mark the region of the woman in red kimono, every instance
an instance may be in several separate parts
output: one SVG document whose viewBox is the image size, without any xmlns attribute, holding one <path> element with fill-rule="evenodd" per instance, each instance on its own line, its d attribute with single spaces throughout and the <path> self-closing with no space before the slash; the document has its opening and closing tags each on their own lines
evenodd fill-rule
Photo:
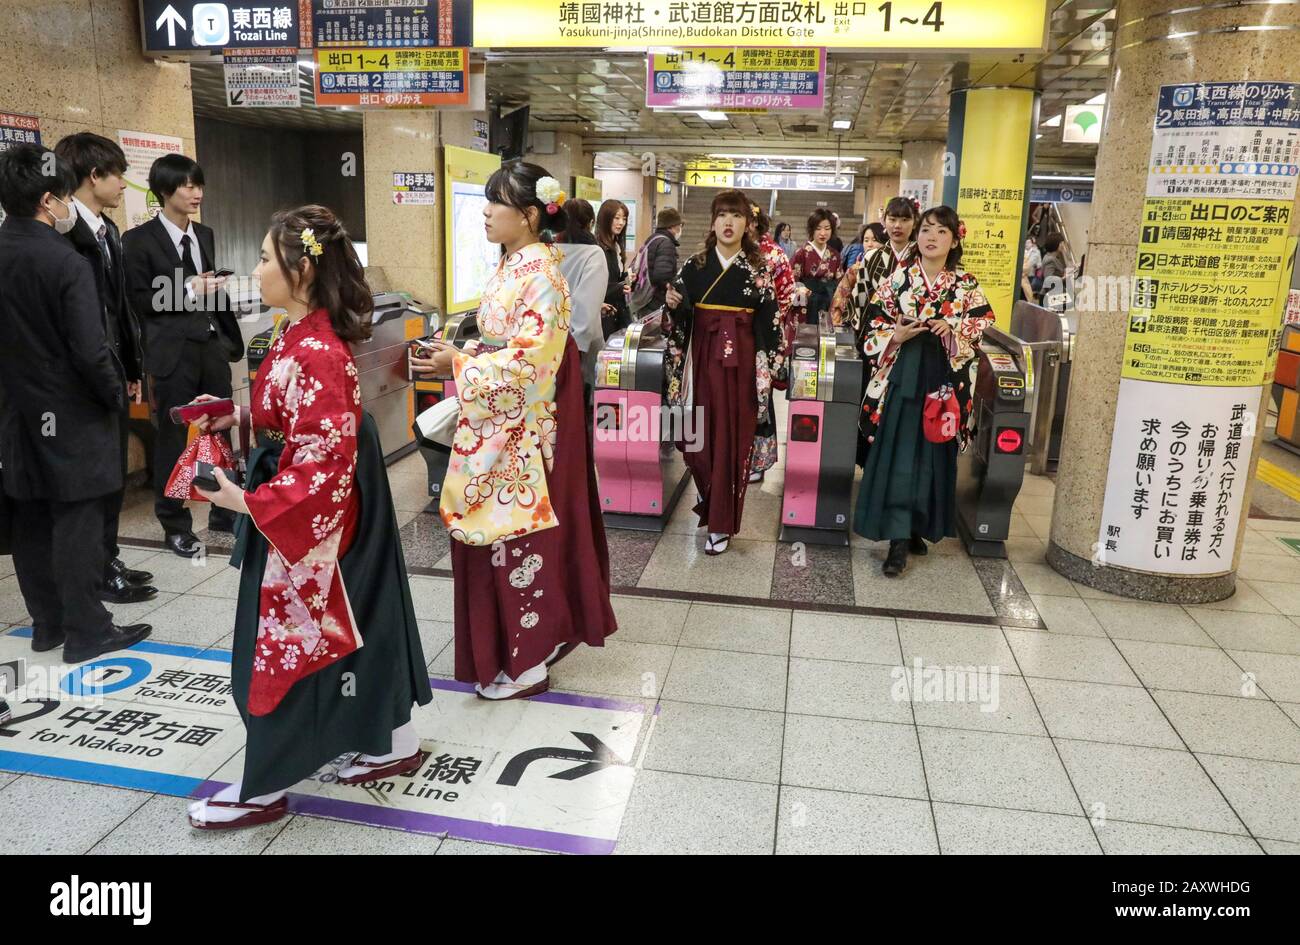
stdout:
<svg viewBox="0 0 1300 945">
<path fill-rule="evenodd" d="M 790 261 L 770 234 L 771 220 L 758 204 L 754 203 L 751 209 L 750 235 L 758 245 L 774 291 L 785 347 L 773 360 L 771 389 L 776 390 L 786 389 L 788 366 L 785 355 L 792 349 L 797 322 L 794 309 L 795 281 Z M 766 471 L 774 466 L 778 458 L 776 416 L 772 395 L 769 390 L 768 403 L 768 423 L 760 426 L 756 433 L 749 483 L 762 482 Z"/>
<path fill-rule="evenodd" d="M 798 307 L 800 323 L 817 324 L 822 313 L 829 310 L 835 290 L 843 274 L 842 258 L 828 243 L 835 235 L 835 216 L 825 208 L 816 208 L 807 220 L 808 241 L 795 255 L 792 261 L 794 279 L 802 286 L 802 298 Z"/>
<path fill-rule="evenodd" d="M 702 411 L 703 444 L 678 443 L 700 496 L 694 510 L 710 532 L 704 553 L 715 556 L 728 550 L 730 536 L 739 531 L 757 431 L 771 428 L 770 395 L 773 373 L 785 364 L 785 340 L 768 270 L 749 231 L 753 205 L 741 191 L 720 192 L 711 203 L 711 228 L 702 253 L 689 259 L 667 292 L 668 402 L 676 407 Z"/>
<path fill-rule="evenodd" d="M 548 690 L 548 668 L 582 642 L 597 647 L 617 628 L 610 601 L 608 556 L 584 405 L 580 353 L 571 335 L 569 288 L 558 267 L 563 252 L 550 244 L 564 225 L 563 194 L 557 181 L 536 165 L 517 161 L 505 164 L 486 183 L 485 229 L 488 240 L 502 246 L 502 260 L 483 292 L 478 313 L 481 340 L 473 354 L 440 342 L 436 355 L 411 362 L 440 375 L 454 374 L 461 409 L 439 508 L 452 540 L 456 679 L 475 683 L 478 696 L 493 700 L 523 698 Z"/>
<path fill-rule="evenodd" d="M 201 830 L 246 827 L 283 817 L 288 808 L 285 790 L 347 752 L 357 753 L 336 773 L 341 783 L 356 783 L 418 771 L 425 757 L 411 720 L 412 706 L 432 700 L 376 425 L 362 410 L 357 371 L 348 343 L 368 339 L 373 302 L 359 259 L 341 223 L 327 207 L 307 206 L 274 215 L 256 273 L 264 303 L 287 312 L 251 390 L 251 407 L 199 426 L 206 430 L 231 428 L 241 411 L 250 418 L 257 445 L 248 459 L 247 492 L 218 472 L 219 492 L 203 492 L 215 505 L 238 512 L 237 545 L 230 564 L 242 568 L 232 656 L 232 694 L 248 731 L 242 781 L 190 806 L 190 823 Z"/>
</svg>

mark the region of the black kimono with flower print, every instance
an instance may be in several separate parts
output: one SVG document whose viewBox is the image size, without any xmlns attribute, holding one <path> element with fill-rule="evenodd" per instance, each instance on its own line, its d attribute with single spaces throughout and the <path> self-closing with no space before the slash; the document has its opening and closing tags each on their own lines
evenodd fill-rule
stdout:
<svg viewBox="0 0 1300 945">
<path fill-rule="evenodd" d="M 865 360 L 868 379 L 859 420 L 859 463 L 863 458 L 876 432 L 889 386 L 889 375 L 898 355 L 898 346 L 891 343 L 899 317 L 921 320 L 942 319 L 953 329 L 949 353 L 950 380 L 961 408 L 959 446 L 964 450 L 972 433 L 970 421 L 978 346 L 984 329 L 996 319 L 973 273 L 958 269 L 943 269 L 932 283 L 926 280 L 919 261 L 913 259 L 910 264 L 895 269 L 890 277 L 879 284 L 867 306 L 858 339 L 859 351 Z"/>
<path fill-rule="evenodd" d="M 681 405 L 684 396 L 687 355 L 691 344 L 693 325 L 693 305 L 699 303 L 753 310 L 752 327 L 755 340 L 759 435 L 771 435 L 775 430 L 774 417 L 769 416 L 768 403 L 773 377 L 784 372 L 788 353 L 786 340 L 770 274 L 765 266 L 755 268 L 744 255 L 738 256 L 725 270 L 716 251 L 706 254 L 702 263 L 699 255 L 691 257 L 680 270 L 679 278 L 686 290 L 684 302 L 675 310 L 665 309 L 665 332 L 667 343 L 666 397 L 670 404 Z"/>
</svg>

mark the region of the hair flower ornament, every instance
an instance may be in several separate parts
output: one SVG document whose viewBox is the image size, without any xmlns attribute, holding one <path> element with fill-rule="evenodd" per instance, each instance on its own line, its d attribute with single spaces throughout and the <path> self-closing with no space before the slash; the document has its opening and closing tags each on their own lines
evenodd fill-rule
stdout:
<svg viewBox="0 0 1300 945">
<path fill-rule="evenodd" d="M 566 195 L 557 179 L 550 176 L 546 176 L 539 179 L 536 186 L 536 192 L 539 199 L 544 202 L 548 213 L 552 215 L 557 213 L 561 204 L 565 201 Z"/>
<path fill-rule="evenodd" d="M 304 228 L 300 234 L 300 238 L 306 252 L 313 257 L 320 257 L 323 253 L 323 247 L 316 237 L 313 228 Z"/>
<path fill-rule="evenodd" d="M 964 221 L 959 221 L 957 232 L 958 239 L 965 239 L 967 231 Z"/>
</svg>

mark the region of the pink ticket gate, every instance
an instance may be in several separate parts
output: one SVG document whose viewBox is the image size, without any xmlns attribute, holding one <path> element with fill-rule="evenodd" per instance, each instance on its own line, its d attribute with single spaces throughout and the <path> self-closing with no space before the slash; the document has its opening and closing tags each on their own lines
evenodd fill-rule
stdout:
<svg viewBox="0 0 1300 945">
<path fill-rule="evenodd" d="M 863 388 L 863 366 L 848 334 L 836 335 L 828 326 L 804 325 L 799 327 L 790 362 L 790 379 L 786 394 L 789 406 L 780 541 L 847 546 L 849 542 L 851 499 L 856 463 L 857 423 Z"/>
<path fill-rule="evenodd" d="M 665 345 L 658 312 L 610 337 L 597 358 L 593 409 L 594 419 L 593 443 L 601 506 L 606 526 L 648 531 L 663 531 L 689 476 L 672 442 L 677 415 L 663 407 Z"/>
</svg>

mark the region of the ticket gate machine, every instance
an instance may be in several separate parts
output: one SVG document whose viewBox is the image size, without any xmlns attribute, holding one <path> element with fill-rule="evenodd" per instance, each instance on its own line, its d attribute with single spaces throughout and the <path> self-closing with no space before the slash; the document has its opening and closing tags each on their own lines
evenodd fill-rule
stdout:
<svg viewBox="0 0 1300 945">
<path fill-rule="evenodd" d="M 786 394 L 789 405 L 780 540 L 848 546 L 851 517 L 851 497 L 855 474 L 858 420 L 863 390 L 863 363 L 853 345 L 851 336 L 824 325 L 799 325 L 790 360 L 790 378 Z"/>
<path fill-rule="evenodd" d="M 958 529 L 970 555 L 980 557 L 1004 557 L 1013 505 L 1022 485 L 1027 457 L 1030 415 L 1026 408 L 1034 394 L 1034 349 L 1016 337 L 990 325 L 983 334 L 978 355 L 973 409 L 975 436 L 964 452 L 959 454 L 957 478 Z"/>
<path fill-rule="evenodd" d="M 378 293 L 373 296 L 372 335 L 368 341 L 354 342 L 349 345 L 357 369 L 363 407 L 375 420 L 386 462 L 390 463 L 407 454 L 413 446 L 410 382 L 406 357 L 409 340 L 427 334 L 429 324 L 438 320 L 437 311 L 398 293 Z M 269 351 L 275 329 L 268 329 L 252 337 L 247 343 L 246 358 L 250 387 Z"/>
<path fill-rule="evenodd" d="M 690 475 L 672 441 L 686 431 L 681 424 L 691 421 L 690 411 L 664 410 L 666 343 L 662 330 L 662 313 L 657 310 L 608 338 L 597 359 L 595 371 L 593 443 L 601 508 L 607 526 L 646 531 L 663 531 Z"/>
<path fill-rule="evenodd" d="M 440 499 L 450 453 L 446 448 L 417 438 L 420 455 L 426 461 L 428 493 L 435 506 Z M 431 378 L 412 374 L 414 411 L 417 415 L 445 398 L 456 396 L 456 385 L 453 379 Z M 429 329 L 443 339 L 462 347 L 470 340 L 475 340 L 479 337 L 476 312 L 447 316 L 442 326 L 431 325 Z"/>
</svg>

